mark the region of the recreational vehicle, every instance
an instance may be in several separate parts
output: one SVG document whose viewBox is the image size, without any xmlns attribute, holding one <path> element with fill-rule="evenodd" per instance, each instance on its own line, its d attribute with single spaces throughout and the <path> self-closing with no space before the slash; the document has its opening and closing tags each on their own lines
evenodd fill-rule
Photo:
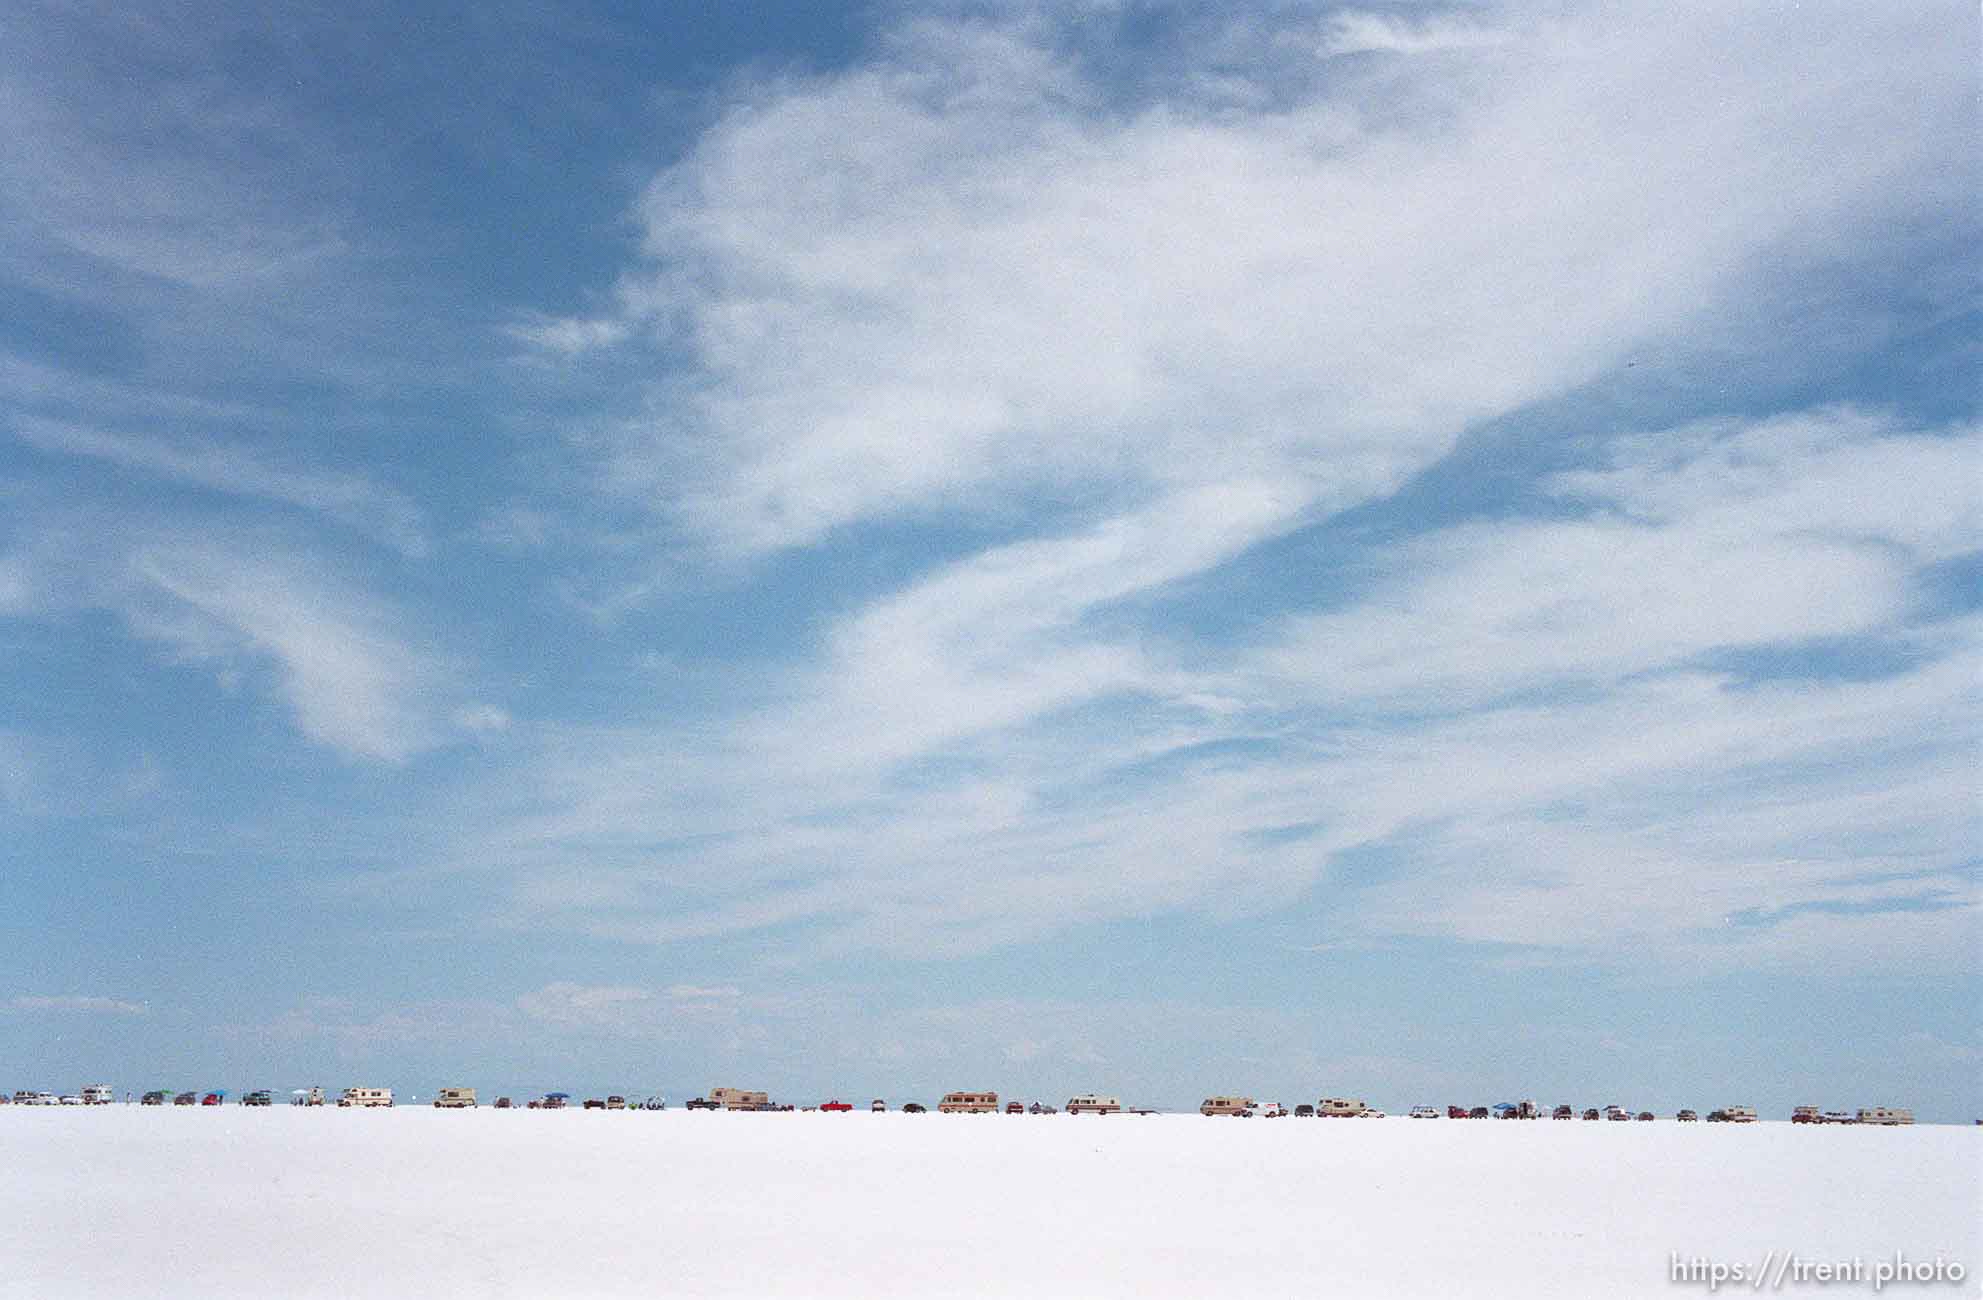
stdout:
<svg viewBox="0 0 1983 1300">
<path fill-rule="evenodd" d="M 1065 1110 L 1069 1115 L 1086 1113 L 1103 1114 L 1117 1113 L 1122 1109 L 1118 1097 L 1089 1094 L 1070 1098 L 1066 1104 Z"/>
<path fill-rule="evenodd" d="M 1757 1123 L 1757 1113 L 1753 1108 L 1742 1106 L 1724 1107 L 1724 1121 L 1732 1123 Z"/>
<path fill-rule="evenodd" d="M 433 1103 L 434 1108 L 476 1108 L 478 1104 L 475 1088 L 466 1087 L 443 1087 Z"/>
<path fill-rule="evenodd" d="M 998 1095 L 994 1092 L 960 1092 L 946 1093 L 939 1102 L 938 1111 L 945 1114 L 964 1113 L 997 1113 L 999 1109 Z"/>
<path fill-rule="evenodd" d="M 1250 1117 L 1253 1113 L 1253 1100 L 1242 1096 L 1221 1095 L 1206 1098 L 1201 1104 L 1200 1113 L 1206 1116 L 1223 1116 Z"/>
<path fill-rule="evenodd" d="M 393 1096 L 391 1088 L 347 1087 L 336 1104 L 340 1107 L 349 1108 L 389 1108 L 393 1106 Z"/>
<path fill-rule="evenodd" d="M 768 1093 L 761 1091 L 750 1091 L 726 1087 L 719 1087 L 711 1090 L 707 1099 L 725 1111 L 757 1111 L 769 1109 Z"/>
<path fill-rule="evenodd" d="M 1317 1105 L 1317 1115 L 1324 1117 L 1360 1117 L 1369 1109 L 1362 1099 L 1322 1098 Z"/>
</svg>

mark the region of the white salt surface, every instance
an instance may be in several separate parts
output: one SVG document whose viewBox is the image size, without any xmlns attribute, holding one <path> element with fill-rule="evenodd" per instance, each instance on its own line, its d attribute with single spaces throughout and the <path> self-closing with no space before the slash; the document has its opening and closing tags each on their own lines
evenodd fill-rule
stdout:
<svg viewBox="0 0 1983 1300">
<path fill-rule="evenodd" d="M 1380 1297 L 1707 1295 L 1708 1286 L 1671 1280 L 1672 1255 L 1753 1266 L 1774 1249 L 1832 1260 L 1953 1259 L 1969 1271 L 1960 1285 L 1889 1285 L 1883 1295 L 1976 1295 L 1983 1217 L 1983 1128 L 1889 1129 L 1563 1122 L 957 1116 L 291 1109 L 117 1107 L 0 1110 L 0 1297 L 736 1296 L 741 1297 Z M 1873 1294 L 1867 1284 L 1783 1285 L 1783 1294 Z"/>
</svg>

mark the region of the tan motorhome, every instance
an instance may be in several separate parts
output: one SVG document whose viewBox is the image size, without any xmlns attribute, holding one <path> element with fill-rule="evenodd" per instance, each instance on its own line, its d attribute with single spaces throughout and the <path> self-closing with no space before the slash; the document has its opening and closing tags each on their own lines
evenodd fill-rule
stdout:
<svg viewBox="0 0 1983 1300">
<path fill-rule="evenodd" d="M 432 1105 L 436 1108 L 475 1108 L 478 1104 L 475 1088 L 447 1087 L 441 1089 Z"/>
<path fill-rule="evenodd" d="M 997 1113 L 999 1106 L 998 1095 L 994 1092 L 953 1092 L 944 1095 L 938 1106 L 939 1113 Z"/>
<path fill-rule="evenodd" d="M 391 1088 L 347 1087 L 337 1103 L 339 1107 L 373 1108 L 377 1107 L 388 1108 L 394 1105 Z"/>
<path fill-rule="evenodd" d="M 1250 1116 L 1253 1112 L 1253 1100 L 1247 1097 L 1222 1095 L 1209 1097 L 1202 1102 L 1200 1109 L 1201 1114 L 1207 1116 Z"/>
<path fill-rule="evenodd" d="M 1066 1104 L 1065 1110 L 1069 1115 L 1086 1113 L 1103 1114 L 1118 1113 L 1122 1109 L 1118 1097 L 1089 1094 L 1070 1098 Z"/>
<path fill-rule="evenodd" d="M 1910 1109 L 1879 1107 L 1862 1108 L 1857 1111 L 1857 1123 L 1864 1125 L 1912 1125 L 1915 1121 Z"/>
<path fill-rule="evenodd" d="M 726 1087 L 711 1089 L 709 1099 L 728 1111 L 755 1111 L 769 1109 L 768 1093 L 761 1091 L 750 1091 Z"/>
<path fill-rule="evenodd" d="M 1757 1123 L 1757 1113 L 1753 1108 L 1744 1106 L 1732 1106 L 1725 1108 L 1724 1113 L 1727 1122 L 1736 1123 Z"/>
<path fill-rule="evenodd" d="M 1322 1117 L 1360 1117 L 1369 1109 L 1361 1099 L 1332 1098 L 1323 1098 L 1317 1103 L 1316 1114 Z"/>
</svg>

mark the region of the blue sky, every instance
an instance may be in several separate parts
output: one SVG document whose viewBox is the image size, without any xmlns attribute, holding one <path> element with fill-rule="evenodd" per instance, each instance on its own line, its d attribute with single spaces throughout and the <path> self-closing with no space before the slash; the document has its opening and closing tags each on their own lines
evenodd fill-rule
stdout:
<svg viewBox="0 0 1983 1300">
<path fill-rule="evenodd" d="M 802 1100 L 982 1087 L 1053 1099 L 1092 1088 L 1163 1106 L 1230 1089 L 1293 1099 L 1348 1092 L 1387 1106 L 1520 1096 L 1658 1107 L 1900 1104 L 1961 1122 L 1982 1110 L 1975 714 L 1979 558 L 1972 14 L 1951 5 L 803 5 L 119 6 L 27 2 L 0 30 L 0 657 L 0 1085 L 397 1086 L 695 1092 L 726 1081 Z"/>
</svg>

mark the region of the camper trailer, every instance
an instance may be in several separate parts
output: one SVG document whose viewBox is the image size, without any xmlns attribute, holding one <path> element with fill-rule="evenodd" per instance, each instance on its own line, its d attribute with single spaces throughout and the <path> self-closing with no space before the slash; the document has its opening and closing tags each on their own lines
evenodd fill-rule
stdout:
<svg viewBox="0 0 1983 1300">
<path fill-rule="evenodd" d="M 466 1087 L 443 1087 L 433 1103 L 434 1108 L 476 1108 L 478 1104 L 475 1089 Z"/>
<path fill-rule="evenodd" d="M 391 1088 L 355 1087 L 347 1087 L 336 1104 L 341 1108 L 389 1108 L 393 1106 L 393 1096 Z"/>
<path fill-rule="evenodd" d="M 1117 1097 L 1088 1094 L 1070 1098 L 1066 1104 L 1065 1111 L 1070 1115 L 1083 1113 L 1108 1114 L 1119 1112 L 1122 1108 Z"/>
<path fill-rule="evenodd" d="M 1200 1114 L 1207 1116 L 1222 1116 L 1249 1117 L 1253 1115 L 1253 1100 L 1242 1096 L 1226 1095 L 1207 1097 L 1200 1105 Z"/>
<path fill-rule="evenodd" d="M 938 1111 L 945 1114 L 964 1113 L 997 1113 L 999 1109 L 998 1093 L 989 1091 L 979 1092 L 958 1091 L 945 1094 L 939 1103 Z"/>
<path fill-rule="evenodd" d="M 750 1091 L 726 1087 L 717 1087 L 708 1094 L 708 1100 L 725 1111 L 759 1111 L 769 1109 L 768 1093 L 761 1091 Z"/>
</svg>

